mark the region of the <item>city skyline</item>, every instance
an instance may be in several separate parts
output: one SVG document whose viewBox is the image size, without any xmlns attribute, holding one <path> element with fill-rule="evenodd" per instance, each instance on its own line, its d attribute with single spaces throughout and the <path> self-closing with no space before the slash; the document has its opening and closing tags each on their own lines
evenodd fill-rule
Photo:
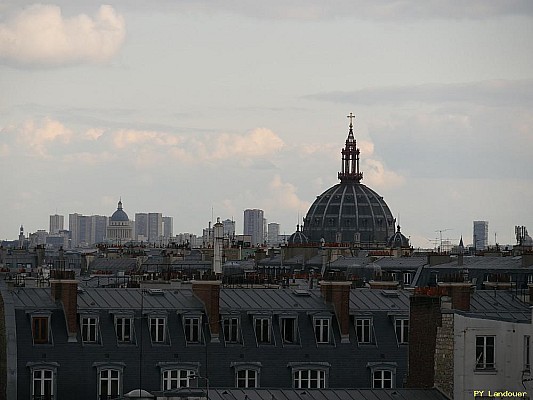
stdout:
<svg viewBox="0 0 533 400">
<path fill-rule="evenodd" d="M 296 0 L 249 5 L 241 0 L 227 4 L 205 0 L 194 4 L 154 1 L 149 8 L 141 1 L 112 0 L 105 6 L 78 1 L 56 1 L 48 6 L 9 0 L 0 5 L 0 165 L 4 171 L 0 239 L 15 238 L 21 224 L 27 233 L 48 228 L 50 214 L 112 215 L 121 196 L 130 218 L 138 211 L 154 210 L 174 217 L 174 232 L 200 233 L 213 217 L 232 218 L 240 228 L 244 209 L 263 209 L 268 222 L 279 222 L 285 235 L 294 232 L 316 197 L 337 182 L 341 152 L 348 130 L 347 114 L 355 112 L 354 133 L 361 151 L 362 183 L 382 195 L 414 247 L 432 248 L 432 239 L 472 238 L 472 220 L 490 221 L 488 243 L 514 243 L 514 225 L 533 226 L 533 182 L 530 156 L 533 152 L 533 122 L 529 111 L 533 102 L 533 4 L 527 1 L 472 1 L 459 7 L 446 1 L 429 3 L 341 1 L 329 4 Z M 45 25 L 51 28 L 47 37 L 38 28 Z"/>
</svg>

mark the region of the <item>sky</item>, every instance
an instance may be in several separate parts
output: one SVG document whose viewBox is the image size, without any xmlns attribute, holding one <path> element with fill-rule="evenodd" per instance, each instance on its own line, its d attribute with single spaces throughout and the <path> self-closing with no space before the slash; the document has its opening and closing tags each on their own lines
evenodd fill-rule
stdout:
<svg viewBox="0 0 533 400">
<path fill-rule="evenodd" d="M 68 213 L 112 215 L 120 198 L 131 220 L 136 212 L 159 212 L 174 217 L 174 231 L 198 234 L 216 217 L 235 219 L 237 234 L 243 231 L 243 211 L 248 208 L 263 208 L 267 221 L 281 224 L 281 233 L 292 234 L 316 197 L 336 183 L 341 164 L 340 151 L 348 134 L 348 113 L 355 113 L 354 131 L 361 154 L 362 183 L 382 195 L 414 247 L 432 248 L 440 238 L 471 243 L 473 220 L 489 220 L 489 243 L 515 244 L 514 225 L 525 225 L 533 233 L 533 18 L 533 2 L 526 0 L 415 1 L 399 0 L 360 1 L 274 0 L 268 2 L 197 0 L 112 0 L 105 4 L 76 0 L 36 3 L 23 0 L 0 1 L 0 158 L 1 176 L 0 239 L 15 239 L 22 224 L 26 233 L 49 228 L 49 214 L 63 214 L 68 229 Z"/>
</svg>

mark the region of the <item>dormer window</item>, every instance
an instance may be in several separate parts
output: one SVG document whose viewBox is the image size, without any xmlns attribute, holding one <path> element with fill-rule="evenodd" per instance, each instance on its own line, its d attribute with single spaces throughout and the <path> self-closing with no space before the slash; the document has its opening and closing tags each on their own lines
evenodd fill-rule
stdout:
<svg viewBox="0 0 533 400">
<path fill-rule="evenodd" d="M 134 334 L 133 315 L 115 315 L 115 327 L 117 342 L 121 344 L 130 343 L 134 343 Z"/>
<path fill-rule="evenodd" d="M 46 344 L 51 343 L 50 318 L 50 313 L 35 313 L 31 315 L 31 323 L 33 342 L 35 344 Z"/>
<path fill-rule="evenodd" d="M 166 316 L 159 315 L 155 316 L 149 316 L 149 324 L 151 340 L 153 344 L 165 344 L 167 339 L 167 331 L 166 333 L 167 325 L 167 320 Z"/>
<path fill-rule="evenodd" d="M 316 344 L 330 344 L 332 339 L 331 330 L 331 316 L 313 316 L 313 323 L 315 334 Z"/>
<path fill-rule="evenodd" d="M 280 325 L 282 344 L 287 345 L 298 344 L 297 318 L 296 316 L 295 316 L 279 316 L 279 325 Z"/>
<path fill-rule="evenodd" d="M 183 322 L 185 334 L 185 338 L 188 343 L 195 343 L 197 344 L 202 342 L 201 320 L 201 316 L 186 316 L 183 318 Z"/>
<path fill-rule="evenodd" d="M 272 342 L 271 329 L 271 317 L 254 317 L 254 327 L 257 343 L 258 345 L 265 344 L 269 344 Z"/>
<path fill-rule="evenodd" d="M 239 317 L 230 316 L 223 318 L 222 322 L 223 326 L 224 339 L 226 343 L 232 344 L 236 344 L 241 343 L 240 322 Z"/>
<path fill-rule="evenodd" d="M 97 315 L 81 315 L 80 320 L 81 332 L 82 342 L 88 344 L 94 344 L 99 343 L 99 319 Z"/>
</svg>

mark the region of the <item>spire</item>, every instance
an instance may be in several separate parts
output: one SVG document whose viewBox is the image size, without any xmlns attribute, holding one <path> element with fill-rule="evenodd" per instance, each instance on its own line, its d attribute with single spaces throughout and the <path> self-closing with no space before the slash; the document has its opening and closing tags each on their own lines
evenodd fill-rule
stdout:
<svg viewBox="0 0 533 400">
<path fill-rule="evenodd" d="M 119 210 L 122 210 L 122 202 L 120 197 L 119 200 L 117 209 Z"/>
<path fill-rule="evenodd" d="M 363 173 L 359 171 L 359 157 L 360 151 L 357 147 L 357 144 L 353 132 L 353 120 L 356 116 L 351 113 L 346 117 L 350 119 L 349 130 L 348 136 L 346 140 L 345 145 L 341 152 L 342 157 L 341 172 L 338 173 L 338 177 L 342 182 L 353 181 L 359 183 L 363 177 Z"/>
</svg>

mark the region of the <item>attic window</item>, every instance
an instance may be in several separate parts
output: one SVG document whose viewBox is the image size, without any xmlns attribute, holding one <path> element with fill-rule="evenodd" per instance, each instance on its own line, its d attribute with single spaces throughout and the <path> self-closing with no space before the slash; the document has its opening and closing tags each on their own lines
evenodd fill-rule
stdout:
<svg viewBox="0 0 533 400">
<path fill-rule="evenodd" d="M 153 289 L 148 289 L 148 293 L 153 296 L 159 296 L 164 295 L 164 291 L 162 289 L 152 288 Z"/>
</svg>

